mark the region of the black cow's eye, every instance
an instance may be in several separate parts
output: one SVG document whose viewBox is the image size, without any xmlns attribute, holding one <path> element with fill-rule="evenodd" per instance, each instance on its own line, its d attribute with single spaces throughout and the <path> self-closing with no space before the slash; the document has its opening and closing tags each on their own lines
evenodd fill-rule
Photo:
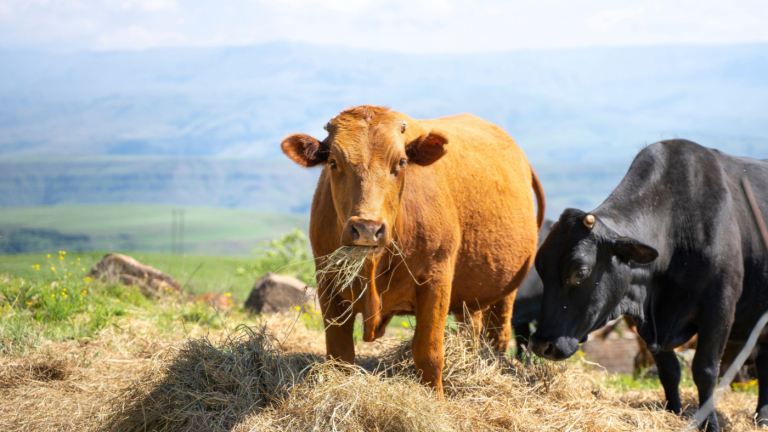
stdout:
<svg viewBox="0 0 768 432">
<path fill-rule="evenodd" d="M 588 267 L 581 267 L 572 274 L 570 282 L 573 284 L 579 284 L 579 282 L 586 278 L 590 275 L 591 269 Z"/>
<path fill-rule="evenodd" d="M 329 161 L 329 165 L 331 169 L 336 169 L 337 167 L 337 162 L 333 159 Z"/>
</svg>

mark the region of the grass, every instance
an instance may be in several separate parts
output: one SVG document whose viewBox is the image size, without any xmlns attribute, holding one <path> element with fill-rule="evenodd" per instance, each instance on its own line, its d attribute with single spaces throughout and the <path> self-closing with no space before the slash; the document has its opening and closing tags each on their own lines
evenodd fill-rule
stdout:
<svg viewBox="0 0 768 432">
<path fill-rule="evenodd" d="M 0 221 L 6 226 L 55 229 L 67 234 L 85 234 L 91 237 L 91 247 L 95 250 L 127 250 L 171 253 L 171 231 L 172 205 L 105 204 L 101 205 L 67 205 L 28 207 L 0 208 Z M 246 255 L 261 242 L 296 228 L 308 229 L 308 215 L 284 214 L 238 209 L 187 206 L 185 210 L 184 252 L 191 254 L 212 255 Z"/>
<path fill-rule="evenodd" d="M 536 359 L 527 367 L 508 356 L 496 356 L 483 345 L 464 339 L 459 325 L 451 320 L 446 333 L 445 401 L 439 401 L 419 380 L 408 351 L 414 317 L 396 317 L 384 338 L 373 344 L 360 343 L 361 333 L 359 320 L 355 334 L 360 368 L 323 363 L 325 347 L 321 314 L 312 308 L 284 315 L 252 316 L 238 307 L 218 311 L 188 295 L 166 294 L 154 301 L 144 297 L 137 288 L 89 280 L 85 275 L 99 255 L 62 253 L 31 255 L 3 262 L 5 275 L 0 276 L 0 400 L 0 430 L 143 430 L 144 423 L 168 430 L 249 430 L 487 430 L 564 430 L 577 424 L 581 429 L 612 430 L 676 430 L 686 422 L 661 410 L 658 379 L 599 373 L 577 358 L 565 364 L 552 364 Z M 723 424 L 730 430 L 746 430 L 754 401 L 754 385 L 742 392 L 729 392 L 723 402 Z M 223 288 L 216 279 L 237 278 L 234 268 L 245 263 L 233 258 L 209 259 L 214 262 L 205 273 L 206 260 L 192 279 Z M 136 257 L 154 266 L 181 269 L 190 275 L 200 263 L 184 257 L 151 254 Z M 687 370 L 682 385 L 684 404 L 695 410 L 695 393 Z"/>
<path fill-rule="evenodd" d="M 196 295 L 211 292 L 219 294 L 230 293 L 237 302 L 246 299 L 255 279 L 236 275 L 238 267 L 250 265 L 255 259 L 250 257 L 211 256 L 197 255 L 177 255 L 141 252 L 125 252 L 141 262 L 173 276 L 183 284 L 186 284 L 185 290 Z M 58 257 L 54 251 L 53 259 L 47 258 L 46 254 L 0 255 L 0 274 L 7 274 L 13 277 L 20 277 L 34 281 L 55 281 L 60 275 L 50 271 L 51 263 L 57 264 Z M 86 272 L 108 252 L 103 251 L 70 253 L 66 254 L 66 263 L 79 263 L 77 269 L 85 268 Z M 37 265 L 41 270 L 33 269 Z"/>
</svg>

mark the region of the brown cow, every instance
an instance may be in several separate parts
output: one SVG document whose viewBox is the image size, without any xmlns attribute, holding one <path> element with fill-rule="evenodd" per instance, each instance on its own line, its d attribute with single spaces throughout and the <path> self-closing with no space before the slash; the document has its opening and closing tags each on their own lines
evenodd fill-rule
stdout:
<svg viewBox="0 0 768 432">
<path fill-rule="evenodd" d="M 363 339 L 370 342 L 381 336 L 394 315 L 416 315 L 417 324 L 412 344 L 413 359 L 423 378 L 442 396 L 443 332 L 449 311 L 462 321 L 470 318 L 463 315 L 465 304 L 477 328 L 482 319 L 490 339 L 498 350 L 506 350 L 511 333 L 510 322 L 515 292 L 532 266 L 536 250 L 538 230 L 544 219 L 544 198 L 542 189 L 523 152 L 502 129 L 475 116 L 467 114 L 431 120 L 415 120 L 403 114 L 380 107 L 362 106 L 344 111 L 325 125 L 329 135 L 323 142 L 303 134 L 289 135 L 281 144 L 283 152 L 292 160 L 305 167 L 323 165 L 311 208 L 310 238 L 317 265 L 323 265 L 323 258 L 343 245 L 371 246 L 371 253 L 363 271 L 376 282 L 372 284 L 357 283 L 335 296 L 321 281 L 318 289 L 326 325 L 327 356 L 354 364 L 353 322 L 348 313 L 363 313 Z M 534 208 L 532 185 L 538 201 L 538 220 Z M 403 254 L 396 255 L 393 239 Z"/>
</svg>

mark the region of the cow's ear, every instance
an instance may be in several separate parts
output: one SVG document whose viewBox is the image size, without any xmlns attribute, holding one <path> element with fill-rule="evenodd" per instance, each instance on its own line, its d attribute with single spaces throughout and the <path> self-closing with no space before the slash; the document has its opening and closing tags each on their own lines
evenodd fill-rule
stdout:
<svg viewBox="0 0 768 432">
<path fill-rule="evenodd" d="M 409 162 L 423 166 L 429 165 L 435 162 L 443 156 L 446 152 L 444 147 L 448 142 L 447 138 L 442 134 L 438 132 L 432 131 L 427 135 L 423 135 L 411 142 L 406 147 L 406 152 Z"/>
<path fill-rule="evenodd" d="M 326 162 L 328 158 L 329 153 L 325 145 L 313 137 L 303 134 L 294 134 L 285 138 L 281 144 L 281 149 L 286 156 L 298 164 L 305 167 L 312 167 Z"/>
<path fill-rule="evenodd" d="M 613 243 L 613 252 L 618 258 L 624 262 L 634 262 L 638 264 L 648 264 L 655 260 L 659 255 L 656 249 L 650 246 L 644 244 L 635 239 L 627 237 L 618 237 Z"/>
</svg>

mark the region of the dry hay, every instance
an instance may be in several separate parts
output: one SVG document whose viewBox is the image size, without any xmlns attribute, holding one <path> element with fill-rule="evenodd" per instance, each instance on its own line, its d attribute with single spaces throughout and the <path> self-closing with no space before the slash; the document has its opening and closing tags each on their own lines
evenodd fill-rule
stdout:
<svg viewBox="0 0 768 432">
<path fill-rule="evenodd" d="M 498 356 L 484 344 L 454 332 L 446 333 L 445 400 L 441 400 L 420 383 L 405 342 L 381 357 L 360 359 L 363 366 L 348 366 L 321 361 L 316 355 L 283 352 L 265 328 L 244 329 L 214 345 L 206 338 L 187 341 L 178 351 L 168 350 L 156 357 L 149 372 L 126 388 L 110 405 L 110 413 L 96 429 L 114 431 L 185 431 L 189 430 L 282 431 L 342 430 L 349 431 L 386 430 L 390 431 L 435 430 L 527 430 L 535 431 L 588 430 L 678 430 L 686 426 L 686 421 L 656 407 L 631 406 L 597 384 L 583 369 L 544 362 L 526 366 L 513 359 Z"/>
<path fill-rule="evenodd" d="M 0 376 L 22 380 L 0 390 L 0 431 L 70 430 L 143 430 L 146 417 L 147 430 L 253 431 L 324 430 L 524 430 L 537 431 L 572 430 L 680 430 L 687 421 L 662 411 L 662 392 L 637 391 L 617 394 L 599 385 L 592 372 L 579 365 L 539 362 L 529 366 L 495 354 L 484 345 L 454 332 L 446 333 L 445 400 L 441 401 L 418 381 L 407 343 L 390 339 L 358 346 L 360 367 L 323 363 L 324 334 L 306 329 L 301 321 L 286 315 L 266 316 L 263 322 L 270 329 L 243 329 L 235 334 L 209 334 L 193 332 L 193 338 L 181 343 L 183 335 L 154 333 L 151 324 L 139 321 L 111 328 L 91 342 L 73 341 L 50 344 L 30 358 L 0 357 Z M 725 430 L 751 430 L 756 397 L 729 392 L 717 407 Z M 696 406 L 695 389 L 682 389 L 683 402 L 691 414 Z M 38 373 L 49 369 L 52 360 L 63 375 Z"/>
<path fill-rule="evenodd" d="M 732 432 L 743 432 L 757 430 L 766 430 L 758 428 L 754 417 L 757 399 L 755 396 L 731 391 L 727 391 L 718 401 L 716 410 L 719 424 L 722 430 Z M 663 409 L 665 397 L 663 390 L 649 391 L 634 390 L 623 393 L 617 396 L 621 401 L 634 408 L 640 409 L 655 410 Z M 684 418 L 693 418 L 698 406 L 698 394 L 695 388 L 680 388 L 680 392 Z"/>
</svg>

